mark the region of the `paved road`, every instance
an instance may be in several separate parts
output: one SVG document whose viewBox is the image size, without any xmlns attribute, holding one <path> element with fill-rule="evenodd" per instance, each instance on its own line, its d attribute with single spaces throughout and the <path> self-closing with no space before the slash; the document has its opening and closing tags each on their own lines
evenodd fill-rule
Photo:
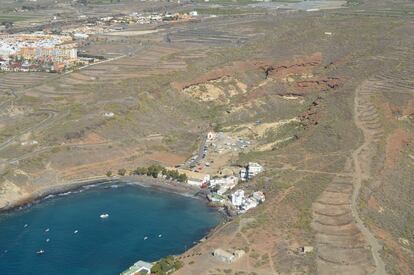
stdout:
<svg viewBox="0 0 414 275">
<path fill-rule="evenodd" d="M 206 146 L 207 140 L 207 135 L 205 135 L 204 137 L 203 135 L 203 140 L 200 145 L 199 150 L 198 150 L 196 159 L 190 161 L 184 164 L 183 167 L 187 167 L 187 168 L 192 166 L 193 164 L 194 166 L 198 163 L 203 159 L 204 149 L 205 144 Z"/>
</svg>

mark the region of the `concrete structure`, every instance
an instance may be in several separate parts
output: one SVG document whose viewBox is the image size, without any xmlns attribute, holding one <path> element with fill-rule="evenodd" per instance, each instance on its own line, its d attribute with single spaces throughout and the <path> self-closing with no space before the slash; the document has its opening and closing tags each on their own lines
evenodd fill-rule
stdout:
<svg viewBox="0 0 414 275">
<path fill-rule="evenodd" d="M 235 261 L 236 259 L 235 255 L 225 250 L 218 248 L 213 251 L 213 256 L 217 258 L 223 262 L 227 263 L 231 263 Z"/>
<path fill-rule="evenodd" d="M 256 175 L 262 172 L 263 171 L 263 167 L 260 164 L 252 162 L 249 162 L 249 164 L 247 168 L 247 173 L 248 179 L 250 179 L 254 177 Z"/>
<path fill-rule="evenodd" d="M 114 117 L 114 113 L 112 112 L 105 112 L 104 115 L 104 117 L 110 117 L 108 118 Z"/>
<path fill-rule="evenodd" d="M 211 202 L 221 203 L 225 203 L 226 201 L 226 199 L 220 195 L 215 193 L 211 193 L 213 194 L 208 194 L 207 197 Z"/>
<path fill-rule="evenodd" d="M 216 187 L 217 185 L 220 186 L 219 190 L 216 192 L 221 195 L 225 193 L 227 190 L 231 190 L 232 189 L 236 186 L 238 182 L 238 178 L 234 176 L 228 176 L 230 177 L 226 177 L 213 179 L 210 180 L 210 187 Z"/>
<path fill-rule="evenodd" d="M 261 191 L 256 191 L 258 192 L 254 192 L 252 195 L 252 196 L 257 202 L 261 203 L 265 201 L 265 196 L 263 192 Z"/>
<path fill-rule="evenodd" d="M 130 275 L 147 274 L 151 274 L 151 269 L 153 265 L 153 264 L 143 261 L 139 261 L 137 262 L 127 270 L 121 273 L 121 275 Z"/>
<path fill-rule="evenodd" d="M 166 168 L 169 170 L 176 170 L 181 174 L 183 173 L 187 175 L 188 180 L 187 183 L 191 185 L 200 187 L 204 185 L 207 185 L 210 181 L 210 175 L 208 174 L 200 173 L 189 170 L 177 168 Z"/>
<path fill-rule="evenodd" d="M 264 170 L 262 166 L 260 164 L 253 162 L 249 162 L 249 163 L 246 167 L 241 169 L 240 172 L 240 177 L 243 181 L 251 179 L 255 176 L 260 173 Z"/>
<path fill-rule="evenodd" d="M 239 259 L 244 255 L 245 255 L 245 251 L 243 250 L 232 250 L 228 251 L 220 248 L 213 250 L 213 256 L 224 262 L 229 264 L 234 262 Z"/>
<path fill-rule="evenodd" d="M 299 253 L 301 254 L 305 254 L 313 252 L 314 249 L 313 246 L 304 246 L 299 248 Z"/>
<path fill-rule="evenodd" d="M 258 202 L 255 199 L 251 198 L 245 198 L 242 202 L 240 206 L 241 211 L 244 212 L 248 211 L 249 210 L 258 206 Z"/>
<path fill-rule="evenodd" d="M 74 33 L 73 35 L 74 39 L 83 40 L 85 40 L 89 38 L 89 35 L 84 33 Z"/>
<path fill-rule="evenodd" d="M 234 206 L 239 207 L 243 204 L 243 201 L 245 197 L 244 192 L 245 191 L 240 189 L 236 191 L 231 195 L 231 202 Z"/>
<path fill-rule="evenodd" d="M 207 133 L 207 139 L 208 141 L 212 141 L 216 138 L 217 134 L 215 132 L 211 132 L 211 131 Z"/>
</svg>

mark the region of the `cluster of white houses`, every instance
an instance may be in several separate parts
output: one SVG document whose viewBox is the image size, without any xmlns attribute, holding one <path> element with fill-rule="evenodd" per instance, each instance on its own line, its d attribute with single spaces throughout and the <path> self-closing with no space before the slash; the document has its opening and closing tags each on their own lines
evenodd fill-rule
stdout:
<svg viewBox="0 0 414 275">
<path fill-rule="evenodd" d="M 259 163 L 250 162 L 247 166 L 242 168 L 239 173 L 239 177 L 233 175 L 219 178 L 211 178 L 210 175 L 183 169 L 176 169 L 180 173 L 185 173 L 188 178 L 188 184 L 202 188 L 208 188 L 210 191 L 208 198 L 211 202 L 218 203 L 223 205 L 230 206 L 239 213 L 243 213 L 255 207 L 259 204 L 265 201 L 265 196 L 263 192 L 259 191 L 255 192 L 249 196 L 246 196 L 244 190 L 240 189 L 232 193 L 228 196 L 224 195 L 238 185 L 239 181 L 246 181 L 251 179 L 255 176 L 263 171 L 263 167 Z"/>
<path fill-rule="evenodd" d="M 239 213 L 243 213 L 251 209 L 256 207 L 261 203 L 265 201 L 265 196 L 263 192 L 259 191 L 255 192 L 249 196 L 245 196 L 245 194 L 244 190 L 240 189 L 231 194 L 231 203 L 236 209 Z"/>
<path fill-rule="evenodd" d="M 188 184 L 199 187 L 207 187 L 214 188 L 218 187 L 217 193 L 221 195 L 227 191 L 235 187 L 239 180 L 244 181 L 249 180 L 264 170 L 260 164 L 253 162 L 249 162 L 248 166 L 241 168 L 239 173 L 239 177 L 233 176 L 228 176 L 220 178 L 213 178 L 208 174 L 193 171 L 185 169 L 175 168 L 169 168 L 175 170 L 176 170 L 180 173 L 186 174 L 188 178 Z"/>
</svg>

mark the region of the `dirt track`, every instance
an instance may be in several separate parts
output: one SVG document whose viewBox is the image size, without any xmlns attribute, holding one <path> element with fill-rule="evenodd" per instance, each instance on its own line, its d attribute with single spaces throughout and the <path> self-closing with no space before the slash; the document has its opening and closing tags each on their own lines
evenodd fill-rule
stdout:
<svg viewBox="0 0 414 275">
<path fill-rule="evenodd" d="M 359 87 L 356 92 L 355 97 L 355 103 L 354 120 L 357 127 L 362 130 L 364 137 L 364 143 L 356 150 L 352 154 L 355 172 L 354 177 L 354 188 L 351 207 L 354 218 L 360 230 L 371 247 L 372 255 L 376 265 L 376 270 L 374 274 L 386 274 L 385 265 L 380 256 L 380 251 L 382 250 L 382 246 L 365 225 L 359 216 L 358 211 L 358 199 L 362 182 L 366 178 L 371 178 L 369 167 L 363 167 L 362 161 L 363 162 L 370 157 L 370 148 L 373 143 L 378 142 L 378 137 L 382 135 L 383 131 L 374 106 L 369 102 L 370 92 L 365 91 Z"/>
<path fill-rule="evenodd" d="M 379 141 L 384 133 L 374 106 L 370 102 L 370 93 L 362 85 L 357 88 L 355 95 L 354 118 L 355 125 L 363 132 L 363 143 L 352 154 L 352 159 L 345 168 L 346 172 L 352 171 L 353 176 L 337 175 L 313 205 L 313 219 L 312 226 L 316 233 L 316 240 L 318 251 L 317 260 L 319 274 L 386 274 L 384 263 L 379 254 L 383 247 L 364 224 L 358 213 L 358 200 L 362 183 L 371 177 L 370 172 L 370 164 L 375 148 L 375 143 Z"/>
</svg>

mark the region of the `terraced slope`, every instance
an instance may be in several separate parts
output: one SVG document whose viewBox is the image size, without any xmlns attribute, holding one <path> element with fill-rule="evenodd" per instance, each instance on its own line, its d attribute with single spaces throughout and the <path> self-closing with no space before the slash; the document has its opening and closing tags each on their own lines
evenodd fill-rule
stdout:
<svg viewBox="0 0 414 275">
<path fill-rule="evenodd" d="M 356 89 L 355 99 L 354 122 L 363 133 L 364 137 L 364 143 L 352 153 L 353 165 L 353 177 L 336 177 L 313 205 L 313 228 L 316 232 L 316 241 L 318 248 L 317 263 L 320 274 L 386 274 L 384 264 L 379 254 L 382 246 L 364 225 L 357 211 L 358 198 L 362 182 L 371 177 L 371 162 L 376 151 L 377 146 L 384 134 L 377 111 L 370 100 L 372 92 L 370 81 L 366 81 Z"/>
</svg>

